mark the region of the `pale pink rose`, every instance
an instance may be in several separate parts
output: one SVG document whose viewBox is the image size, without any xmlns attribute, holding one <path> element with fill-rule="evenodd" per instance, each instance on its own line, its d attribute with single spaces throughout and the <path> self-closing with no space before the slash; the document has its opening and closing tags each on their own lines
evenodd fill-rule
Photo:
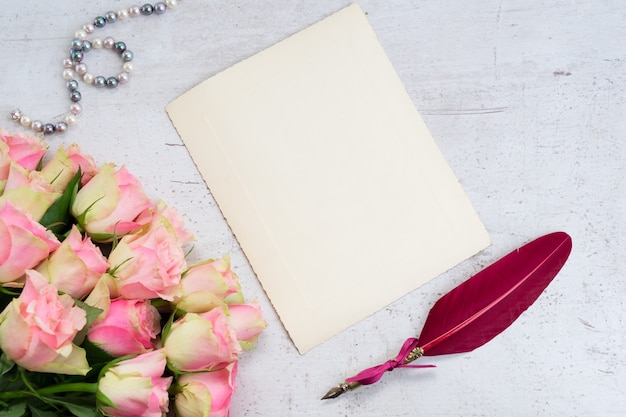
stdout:
<svg viewBox="0 0 626 417">
<path fill-rule="evenodd" d="M 83 237 L 76 227 L 72 226 L 71 232 L 56 250 L 36 268 L 44 277 L 61 291 L 69 294 L 76 298 L 81 299 L 91 292 L 100 278 L 108 268 L 108 263 L 101 251 L 88 237 Z"/>
<path fill-rule="evenodd" d="M 42 139 L 32 136 L 20 134 L 14 134 L 0 130 L 0 182 L 8 177 L 8 168 L 11 161 L 15 162 L 27 170 L 34 170 L 39 164 L 47 149 L 45 143 Z"/>
<path fill-rule="evenodd" d="M 99 171 L 77 194 L 71 208 L 72 215 L 76 218 L 83 229 L 96 241 L 110 241 L 114 235 L 120 236 L 126 234 L 140 226 L 135 220 L 142 211 L 151 206 L 151 203 L 137 179 L 129 173 L 124 166 L 115 172 L 114 164 L 104 164 Z"/>
<path fill-rule="evenodd" d="M 77 173 L 74 169 L 74 165 L 65 152 L 63 147 L 60 146 L 53 158 L 45 164 L 41 170 L 41 176 L 53 187 L 56 192 L 63 193 L 72 178 Z"/>
<path fill-rule="evenodd" d="M 111 301 L 108 310 L 104 318 L 93 323 L 88 330 L 88 340 L 110 354 L 117 357 L 133 354 L 144 353 L 154 349 L 157 335 L 160 331 L 160 316 L 156 308 L 151 305 L 149 301 L 117 299 Z"/>
<path fill-rule="evenodd" d="M 235 273 L 230 269 L 230 258 L 228 256 L 215 260 L 209 260 L 190 266 L 184 275 L 181 281 L 181 290 L 179 295 L 174 301 L 178 308 L 184 311 L 189 312 L 200 313 L 208 311 L 224 303 L 243 303 L 244 301 L 238 279 Z"/>
<path fill-rule="evenodd" d="M 256 300 L 252 302 L 241 304 L 232 304 L 228 305 L 229 314 L 228 319 L 229 325 L 234 328 L 237 337 L 243 349 L 253 349 L 259 336 L 265 328 L 267 324 L 262 315 L 260 304 Z"/>
<path fill-rule="evenodd" d="M 175 405 L 178 417 L 228 417 L 232 396 L 236 388 L 236 379 L 238 362 L 235 361 L 223 369 L 217 371 L 186 374 L 181 375 L 177 381 L 178 390 L 175 399 Z"/>
<path fill-rule="evenodd" d="M 20 166 L 18 163 L 12 162 L 9 169 L 9 174 L 6 180 L 3 193 L 0 197 L 0 203 L 8 201 L 21 210 L 31 215 L 35 220 L 39 221 L 51 205 L 61 196 L 39 171 L 30 171 Z"/>
<path fill-rule="evenodd" d="M 166 205 L 163 201 L 159 200 L 155 205 L 145 210 L 137 217 L 136 222 L 142 225 L 156 222 L 160 222 L 165 218 L 169 223 L 173 229 L 181 245 L 186 245 L 194 240 L 194 236 L 189 231 L 185 229 L 184 220 L 176 210 L 170 206 Z"/>
<path fill-rule="evenodd" d="M 174 230 L 164 217 L 160 221 L 147 224 L 136 231 L 123 237 L 109 255 L 109 263 L 111 267 L 111 273 L 116 279 L 119 294 L 125 299 L 144 299 L 161 298 L 165 300 L 172 301 L 179 290 L 181 275 L 186 269 L 185 255 Z"/>
<path fill-rule="evenodd" d="M 84 154 L 77 144 L 72 144 L 65 149 L 65 152 L 73 164 L 73 172 L 75 173 L 80 168 L 82 174 L 81 183 L 83 186 L 92 179 L 98 172 L 98 168 L 92 156 L 87 154 Z"/>
<path fill-rule="evenodd" d="M 169 405 L 168 389 L 172 381 L 172 377 L 163 377 L 166 364 L 165 352 L 161 349 L 139 355 L 131 359 L 121 361 L 108 369 L 98 382 L 98 388 L 97 397 L 99 410 L 106 416 L 115 417 L 162 417 L 167 413 Z"/>
<path fill-rule="evenodd" d="M 25 285 L 21 294 L 10 303 L 0 315 L 0 348 L 8 358 L 29 371 L 79 375 L 85 375 L 89 370 L 85 351 L 73 344 L 74 337 L 86 324 L 86 312 L 75 306 L 70 295 L 59 295 L 57 289 L 36 271 L 30 270 L 26 273 Z"/>
<path fill-rule="evenodd" d="M 8 202 L 0 205 L 0 284 L 15 281 L 22 277 L 27 269 L 33 268 L 43 260 L 60 245 L 56 237 L 31 217 L 15 208 L 12 204 Z"/>
<path fill-rule="evenodd" d="M 241 349 L 236 337 L 234 329 L 229 326 L 225 313 L 221 308 L 216 308 L 208 312 L 200 314 L 188 313 L 173 323 L 164 341 L 169 366 L 176 372 L 181 371 L 191 372 L 204 371 L 210 371 L 220 369 L 237 359 Z"/>
</svg>

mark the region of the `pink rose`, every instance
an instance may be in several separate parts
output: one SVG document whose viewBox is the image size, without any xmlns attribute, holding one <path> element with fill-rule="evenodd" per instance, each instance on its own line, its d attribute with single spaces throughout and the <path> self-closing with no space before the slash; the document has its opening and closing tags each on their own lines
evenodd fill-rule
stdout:
<svg viewBox="0 0 626 417">
<path fill-rule="evenodd" d="M 238 362 L 235 361 L 223 369 L 217 371 L 186 374 L 181 375 L 177 381 L 178 389 L 175 399 L 175 405 L 178 417 L 228 417 L 232 396 L 236 388 L 236 379 Z"/>
<path fill-rule="evenodd" d="M 181 281 L 181 292 L 174 301 L 178 308 L 184 311 L 189 312 L 200 313 L 208 311 L 224 303 L 243 303 L 244 301 L 238 279 L 235 273 L 230 269 L 230 258 L 228 256 L 217 260 L 209 260 L 198 264 L 192 265 L 184 275 Z"/>
<path fill-rule="evenodd" d="M 0 206 L 0 283 L 7 283 L 17 280 L 23 276 L 26 270 L 35 267 L 60 245 L 56 237 L 28 215 L 16 209 L 12 204 L 8 202 Z"/>
<path fill-rule="evenodd" d="M 142 299 L 161 298 L 169 301 L 173 300 L 179 289 L 181 275 L 186 268 L 185 255 L 174 230 L 170 224 L 164 217 L 160 217 L 159 222 L 153 222 L 142 227 L 136 231 L 123 237 L 109 255 L 109 263 L 111 267 L 111 273 L 116 279 L 120 295 L 127 299 Z"/>
<path fill-rule="evenodd" d="M 162 377 L 166 366 L 165 352 L 161 349 L 139 355 L 131 359 L 121 361 L 108 369 L 98 382 L 97 400 L 99 404 L 98 408 L 104 415 L 112 417 L 162 417 L 167 413 L 169 400 L 167 391 L 171 383 L 172 377 Z"/>
<path fill-rule="evenodd" d="M 183 219 L 177 211 L 160 200 L 153 206 L 143 211 L 136 220 L 136 222 L 142 225 L 162 221 L 163 217 L 171 225 L 179 241 L 181 246 L 192 242 L 194 239 L 193 235 L 185 229 Z"/>
<path fill-rule="evenodd" d="M 83 153 L 77 144 L 73 144 L 65 149 L 65 152 L 69 158 L 73 165 L 73 172 L 76 173 L 80 167 L 82 175 L 81 184 L 84 185 L 92 179 L 98 172 L 98 168 L 92 156 Z"/>
<path fill-rule="evenodd" d="M 97 246 L 87 237 L 83 238 L 77 228 L 73 226 L 70 233 L 56 250 L 35 269 L 46 278 L 61 291 L 69 294 L 76 298 L 81 299 L 91 292 L 101 276 L 108 268 L 108 263 Z"/>
<path fill-rule="evenodd" d="M 243 349 L 253 349 L 260 334 L 265 328 L 267 324 L 263 318 L 261 311 L 260 304 L 256 300 L 250 303 L 240 304 L 231 304 L 228 306 L 229 312 L 228 321 L 230 326 L 234 328 L 237 337 Z"/>
<path fill-rule="evenodd" d="M 165 335 L 164 347 L 166 351 L 169 365 L 175 372 L 182 371 L 190 372 L 219 370 L 237 359 L 238 354 L 241 350 L 234 331 L 229 325 L 224 311 L 220 308 L 216 308 L 208 312 L 200 314 L 188 313 L 173 323 L 167 335 Z"/>
<path fill-rule="evenodd" d="M 59 147 L 55 155 L 41 170 L 42 175 L 52 186 L 58 192 L 63 192 L 71 180 L 80 168 L 81 174 L 81 184 L 84 185 L 99 171 L 92 157 L 82 153 L 78 145 L 73 144 L 66 149 L 62 146 Z"/>
<path fill-rule="evenodd" d="M 151 203 L 137 179 L 129 173 L 124 166 L 115 172 L 113 164 L 105 164 L 95 176 L 78 192 L 70 211 L 85 231 L 96 241 L 110 241 L 114 234 L 120 236 L 126 234 L 140 226 L 135 220 L 142 211 L 151 206 Z"/>
<path fill-rule="evenodd" d="M 79 375 L 86 375 L 89 370 L 85 351 L 73 344 L 74 337 L 86 324 L 86 312 L 75 306 L 70 295 L 59 295 L 57 289 L 36 271 L 31 270 L 26 273 L 26 281 L 22 293 L 10 303 L 0 315 L 0 348 L 8 358 L 29 371 Z"/>
<path fill-rule="evenodd" d="M 0 130 L 0 182 L 8 177 L 8 168 L 11 161 L 15 162 L 27 170 L 34 170 L 37 166 L 46 152 L 46 147 L 45 143 L 42 139 L 28 135 L 14 134 Z"/>
<path fill-rule="evenodd" d="M 110 302 L 109 308 L 104 318 L 92 324 L 88 332 L 88 340 L 110 354 L 118 357 L 133 354 L 146 352 L 154 349 L 157 335 L 160 331 L 160 316 L 157 310 L 148 301 L 117 299 Z"/>
<path fill-rule="evenodd" d="M 4 192 L 0 198 L 0 203 L 9 201 L 15 206 L 24 212 L 29 213 L 35 220 L 39 221 L 51 205 L 61 196 L 39 171 L 29 171 L 13 161 L 10 165 L 9 172 L 4 188 Z"/>
</svg>

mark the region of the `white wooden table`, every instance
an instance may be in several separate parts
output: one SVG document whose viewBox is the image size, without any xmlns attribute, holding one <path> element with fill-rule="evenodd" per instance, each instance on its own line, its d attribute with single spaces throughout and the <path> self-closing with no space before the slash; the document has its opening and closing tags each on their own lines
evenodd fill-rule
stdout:
<svg viewBox="0 0 626 417">
<path fill-rule="evenodd" d="M 203 80 L 350 4 L 343 0 L 260 1 L 182 0 L 177 8 L 162 15 L 117 23 L 102 31 L 126 42 L 135 53 L 136 70 L 129 84 L 115 90 L 82 89 L 84 112 L 68 134 L 51 138 L 50 145 L 75 142 L 99 161 L 124 164 L 141 179 L 151 198 L 162 198 L 182 212 L 198 241 L 192 257 L 199 259 L 230 254 L 248 299 L 259 297 L 269 324 L 256 350 L 243 354 L 232 416 L 617 416 L 626 415 L 625 302 L 626 287 L 626 142 L 626 3 L 620 0 L 572 1 L 487 0 L 476 2 L 405 0 L 390 2 L 364 0 L 360 3 L 413 100 L 490 233 L 493 246 L 301 357 L 292 345 L 216 205 L 163 109 L 166 104 Z M 328 388 L 358 371 L 394 356 L 404 339 L 417 334 L 432 303 L 445 292 L 512 249 L 540 235 L 561 229 L 573 236 L 574 248 L 568 263 L 544 294 L 512 327 L 484 347 L 467 354 L 429 360 L 439 366 L 433 370 L 396 370 L 377 384 L 331 401 L 319 401 Z M 69 104 L 60 65 L 75 30 L 99 14 L 132 5 L 119 0 L 58 0 L 54 2 L 24 0 L 0 6 L 0 115 L 19 107 L 31 115 L 48 119 L 65 112 Z M 108 50 L 89 55 L 89 66 L 103 74 L 117 73 L 120 63 Z M 18 127 L 5 118 L 0 127 L 18 131 Z"/>
</svg>

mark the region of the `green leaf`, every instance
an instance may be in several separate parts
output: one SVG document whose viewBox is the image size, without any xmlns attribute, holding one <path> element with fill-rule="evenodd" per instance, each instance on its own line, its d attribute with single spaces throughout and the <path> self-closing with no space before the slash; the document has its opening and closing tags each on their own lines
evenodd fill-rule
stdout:
<svg viewBox="0 0 626 417">
<path fill-rule="evenodd" d="M 3 353 L 0 357 L 0 380 L 8 373 L 14 369 L 15 363 L 15 362 L 11 360 Z"/>
<path fill-rule="evenodd" d="M 74 416 L 81 417 L 95 417 L 97 412 L 95 406 L 90 407 L 76 404 L 68 403 L 70 402 L 66 402 L 61 404 L 70 411 Z"/>
<path fill-rule="evenodd" d="M 70 181 L 62 196 L 56 200 L 43 216 L 40 222 L 42 225 L 52 231 L 60 240 L 66 232 L 70 230 L 73 220 L 70 211 L 71 206 L 77 193 L 82 175 L 80 168 L 78 171 Z"/>
<path fill-rule="evenodd" d="M 100 364 L 108 363 L 116 359 L 116 358 L 105 351 L 87 339 L 85 339 L 81 346 L 86 352 L 88 363 L 96 370 L 98 367 L 95 365 Z"/>
<path fill-rule="evenodd" d="M 19 402 L 21 403 L 14 404 L 3 410 L 0 410 L 0 417 L 22 417 L 26 415 L 26 410 L 27 406 L 26 402 Z"/>
<path fill-rule="evenodd" d="M 55 417 L 59 416 L 57 412 L 42 410 L 29 404 L 28 407 L 30 410 L 32 417 Z"/>
<path fill-rule="evenodd" d="M 103 311 L 102 309 L 89 305 L 78 299 L 74 299 L 75 305 L 80 308 L 86 312 L 86 323 L 84 327 L 77 334 L 74 339 L 74 342 L 80 346 L 86 337 L 88 330 L 92 324 L 98 317 Z"/>
</svg>

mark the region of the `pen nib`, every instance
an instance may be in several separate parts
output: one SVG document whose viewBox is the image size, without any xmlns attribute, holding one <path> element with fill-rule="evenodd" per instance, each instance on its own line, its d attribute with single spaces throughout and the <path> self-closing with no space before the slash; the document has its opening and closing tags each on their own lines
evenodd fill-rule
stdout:
<svg viewBox="0 0 626 417">
<path fill-rule="evenodd" d="M 360 383 L 356 382 L 352 382 L 348 383 L 343 383 L 337 386 L 330 389 L 321 399 L 323 400 L 336 398 L 346 392 L 354 389 L 361 385 Z"/>
</svg>

